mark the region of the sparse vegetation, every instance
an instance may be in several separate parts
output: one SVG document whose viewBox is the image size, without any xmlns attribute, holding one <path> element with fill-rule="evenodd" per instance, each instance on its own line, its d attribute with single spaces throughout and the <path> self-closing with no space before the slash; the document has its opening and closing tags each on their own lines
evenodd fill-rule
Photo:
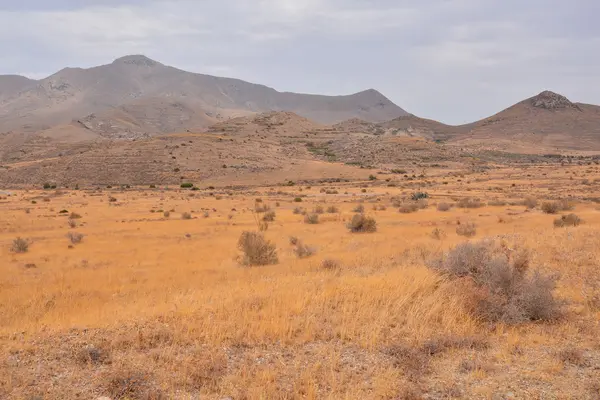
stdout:
<svg viewBox="0 0 600 400">
<path fill-rule="evenodd" d="M 561 216 L 554 220 L 554 226 L 558 228 L 563 227 L 573 227 L 577 226 L 581 224 L 581 219 L 575 214 L 571 213 L 571 214 Z"/>
<path fill-rule="evenodd" d="M 26 253 L 29 249 L 29 245 L 28 241 L 20 237 L 16 237 L 18 238 L 14 239 L 12 244 L 11 251 L 15 253 Z"/>
<path fill-rule="evenodd" d="M 555 279 L 545 275 L 538 271 L 529 272 L 529 260 L 527 251 L 510 250 L 500 244 L 490 241 L 482 241 L 475 243 L 464 243 L 457 246 L 448 252 L 442 257 L 430 263 L 431 267 L 454 279 L 470 278 L 474 288 L 468 289 L 469 283 L 465 284 L 465 290 L 469 290 L 473 305 L 473 311 L 479 317 L 492 322 L 519 323 L 526 321 L 545 320 L 553 320 L 560 314 L 560 304 L 554 297 L 553 293 Z"/>
<path fill-rule="evenodd" d="M 278 263 L 278 259 L 275 245 L 264 238 L 263 234 L 255 232 L 243 232 L 238 241 L 238 248 L 243 254 L 241 261 L 242 265 L 253 266 L 260 266 L 276 264 Z"/>
<path fill-rule="evenodd" d="M 309 213 L 305 215 L 304 222 L 307 224 L 318 224 L 319 222 L 319 214 L 313 213 Z"/>
<path fill-rule="evenodd" d="M 450 204 L 444 202 L 437 204 L 437 210 L 443 212 L 449 211 L 452 208 Z"/>
<path fill-rule="evenodd" d="M 353 210 L 353 212 L 358 213 L 364 213 L 365 210 L 364 205 L 360 204 L 356 206 Z"/>
<path fill-rule="evenodd" d="M 484 207 L 486 205 L 479 199 L 474 198 L 466 197 L 468 198 L 463 198 L 458 201 L 456 205 L 457 207 L 461 208 L 472 209 Z"/>
<path fill-rule="evenodd" d="M 270 222 L 271 222 L 275 221 L 276 215 L 275 211 L 267 211 L 263 216 L 263 221 Z"/>
<path fill-rule="evenodd" d="M 299 258 L 306 258 L 310 257 L 316 253 L 316 249 L 303 243 L 302 241 L 298 241 L 295 246 L 294 251 L 295 255 Z"/>
<path fill-rule="evenodd" d="M 183 212 L 181 216 L 182 219 L 184 220 L 188 220 L 192 219 L 192 217 L 191 213 L 187 212 Z"/>
<path fill-rule="evenodd" d="M 353 233 L 369 233 L 376 232 L 377 228 L 377 224 L 375 219 L 371 217 L 366 216 L 363 214 L 355 214 L 352 219 L 347 226 L 349 230 Z"/>
<path fill-rule="evenodd" d="M 70 241 L 73 244 L 77 244 L 81 243 L 84 237 L 84 235 L 80 233 L 74 232 L 69 232 L 67 235 L 67 237 Z"/>
<path fill-rule="evenodd" d="M 194 184 L 189 182 L 185 182 L 180 184 L 180 188 L 185 189 L 190 189 L 194 187 Z"/>
<path fill-rule="evenodd" d="M 329 206 L 327 209 L 327 213 L 333 214 L 335 213 L 339 213 L 339 211 L 338 207 L 334 206 Z"/>
<path fill-rule="evenodd" d="M 468 238 L 473 237 L 477 234 L 476 226 L 474 223 L 468 222 L 470 223 L 462 223 L 456 227 L 456 233 L 461 236 L 468 237 Z"/>
</svg>

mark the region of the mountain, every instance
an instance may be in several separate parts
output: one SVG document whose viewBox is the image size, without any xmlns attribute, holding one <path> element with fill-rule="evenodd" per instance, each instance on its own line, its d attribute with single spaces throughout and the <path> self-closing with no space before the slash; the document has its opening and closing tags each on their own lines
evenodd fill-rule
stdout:
<svg viewBox="0 0 600 400">
<path fill-rule="evenodd" d="M 600 106 L 572 102 L 564 96 L 550 91 L 546 91 L 522 101 L 492 116 L 468 125 L 452 128 L 456 130 L 449 133 L 450 140 L 465 145 L 474 145 L 518 152 L 526 152 L 537 153 L 543 152 L 554 153 L 566 150 L 583 151 L 600 151 Z"/>
<path fill-rule="evenodd" d="M 160 63 L 140 55 L 119 58 L 110 64 L 87 69 L 77 68 L 66 68 L 43 80 L 32 81 L 22 77 L 0 76 L 0 132 L 13 131 L 34 132 L 77 121 L 83 129 L 98 130 L 98 134 L 105 136 L 126 132 L 135 135 L 165 133 L 182 130 L 204 128 L 220 120 L 268 111 L 290 111 L 322 123 L 335 123 L 351 118 L 360 118 L 374 122 L 380 122 L 407 114 L 404 110 L 394 104 L 380 93 L 372 89 L 346 96 L 326 96 L 280 92 L 268 87 L 237 80 L 187 72 Z"/>
</svg>

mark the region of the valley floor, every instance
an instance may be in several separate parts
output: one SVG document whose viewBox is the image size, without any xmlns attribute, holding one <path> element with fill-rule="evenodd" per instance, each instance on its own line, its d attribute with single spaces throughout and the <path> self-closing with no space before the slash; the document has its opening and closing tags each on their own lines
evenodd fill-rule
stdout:
<svg viewBox="0 0 600 400">
<path fill-rule="evenodd" d="M 430 196 L 414 213 L 398 212 L 416 190 L 389 186 L 380 181 L 331 184 L 319 187 L 256 188 L 251 191 L 129 189 L 21 191 L 0 197 L 0 398 L 17 399 L 203 399 L 600 399 L 600 211 L 593 198 L 600 197 L 599 168 L 573 165 L 567 172 L 552 169 L 451 178 L 437 178 L 424 189 Z M 508 248 L 528 248 L 530 269 L 558 275 L 555 295 L 561 303 L 561 315 L 549 321 L 488 322 L 473 314 L 467 285 L 430 267 L 432 259 L 466 241 L 474 242 L 493 237 Z M 277 265 L 241 267 L 238 240 L 243 231 L 257 231 L 265 212 L 254 212 L 266 204 L 275 214 L 263 236 L 277 247 Z M 360 206 L 378 222 L 375 233 L 351 233 L 346 226 Z M 541 202 L 573 195 L 574 210 L 550 216 L 541 210 Z M 554 228 L 555 218 L 573 212 L 584 222 L 576 227 Z M 478 197 L 482 207 L 438 210 L 440 203 L 460 204 L 462 199 Z M 457 234 L 457 227 L 475 223 L 476 234 L 469 238 Z M 293 237 L 304 243 L 313 255 L 299 259 Z M 10 250 L 18 236 L 26 241 L 26 252 Z M 319 212 L 317 225 L 305 223 L 304 213 Z M 528 209 L 522 202 L 527 196 L 539 199 L 538 206 Z"/>
</svg>

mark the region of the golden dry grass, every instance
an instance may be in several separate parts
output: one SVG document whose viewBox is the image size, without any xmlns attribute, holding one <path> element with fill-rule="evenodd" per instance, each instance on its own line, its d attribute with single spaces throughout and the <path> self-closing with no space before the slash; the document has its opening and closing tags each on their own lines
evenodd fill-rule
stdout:
<svg viewBox="0 0 600 400">
<path fill-rule="evenodd" d="M 467 191 L 463 182 L 431 187 L 429 208 L 405 215 L 389 205 L 406 189 L 372 186 L 364 195 L 357 184 L 339 188 L 340 195 L 325 195 L 316 187 L 302 190 L 303 203 L 293 203 L 299 188 L 260 189 L 252 193 L 222 193 L 220 201 L 204 192 L 141 190 L 92 192 L 69 191 L 41 201 L 49 193 L 19 192 L 0 201 L 0 357 L 0 398 L 93 398 L 105 395 L 111 398 L 307 399 L 532 398 L 597 398 L 600 356 L 597 321 L 600 316 L 599 228 L 600 214 L 593 203 L 578 202 L 575 211 L 586 223 L 576 228 L 553 229 L 554 217 L 518 204 L 438 212 L 434 203 L 466 196 L 492 199 L 480 182 Z M 477 238 L 495 236 L 531 249 L 531 264 L 549 273 L 560 273 L 557 295 L 566 302 L 564 316 L 557 322 L 488 326 L 468 313 L 466 289 L 425 267 L 427 258 L 466 240 L 455 233 L 457 221 L 477 223 Z M 278 246 L 279 265 L 241 268 L 236 247 L 241 232 L 258 229 L 252 209 L 258 196 L 277 213 L 264 235 Z M 360 200 L 364 200 L 365 213 L 377 219 L 377 233 L 350 233 L 346 226 Z M 310 210 L 318 205 L 339 207 L 339 214 L 322 214 L 318 225 L 304 224 L 304 216 L 292 214 L 298 204 Z M 318 249 L 314 256 L 299 260 L 288 240 L 291 235 Z M 16 254 L 10 251 L 11 241 L 19 235 L 31 241 L 28 253 Z M 549 195 L 540 173 L 527 193 L 541 197 Z M 486 180 L 485 186 L 511 186 L 499 176 L 471 177 Z M 58 214 L 63 209 L 80 214 L 76 229 L 68 226 L 68 214 Z M 66 234 L 75 231 L 85 235 L 82 243 L 72 245 Z M 522 193 L 503 193 L 509 204 L 525 197 Z M 328 269 L 320 267 L 323 260 L 336 260 L 339 267 Z M 192 212 L 192 220 L 180 219 L 183 212 Z M 373 205 L 387 205 L 384 211 L 373 211 Z M 445 234 L 432 237 L 435 228 Z M 174 210 L 166 219 L 162 211 Z"/>
</svg>

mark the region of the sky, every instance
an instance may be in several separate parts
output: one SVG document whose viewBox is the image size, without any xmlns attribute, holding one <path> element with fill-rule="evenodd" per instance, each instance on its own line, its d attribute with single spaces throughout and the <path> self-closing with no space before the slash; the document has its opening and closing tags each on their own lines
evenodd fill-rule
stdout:
<svg viewBox="0 0 600 400">
<path fill-rule="evenodd" d="M 0 0 L 0 74 L 18 74 L 41 79 L 65 67 L 90 67 L 109 63 L 124 55 L 143 54 L 157 61 L 189 71 L 236 78 L 266 85 L 282 91 L 339 95 L 375 88 L 411 114 L 455 124 L 469 122 L 491 115 L 515 103 L 547 89 L 560 93 L 575 101 L 600 105 L 600 25 L 594 21 L 600 13 L 600 0 L 195 0 Z"/>
</svg>

